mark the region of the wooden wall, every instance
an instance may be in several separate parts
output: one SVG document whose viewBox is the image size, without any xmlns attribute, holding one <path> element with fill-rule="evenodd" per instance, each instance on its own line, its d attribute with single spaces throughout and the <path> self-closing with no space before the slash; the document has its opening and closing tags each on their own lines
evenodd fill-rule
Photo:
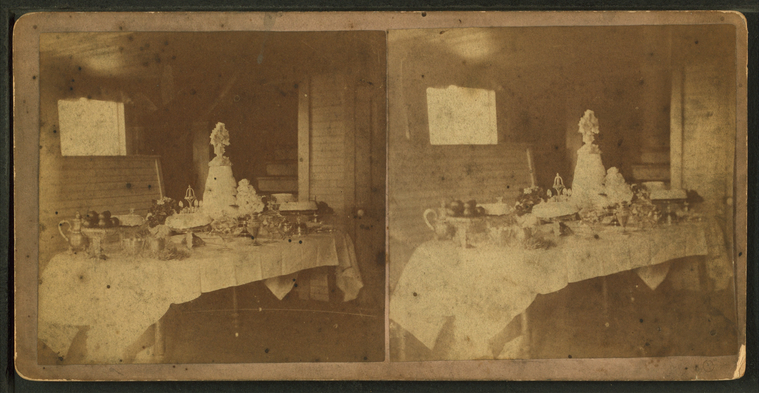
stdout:
<svg viewBox="0 0 759 393">
<path fill-rule="evenodd" d="M 512 146 L 504 144 L 487 146 L 416 146 L 412 149 L 400 147 L 409 143 L 395 138 L 390 145 L 390 166 L 388 190 L 388 211 L 390 270 L 391 286 L 396 282 L 413 249 L 424 242 L 433 239 L 433 233 L 424 223 L 422 215 L 426 209 L 439 207 L 442 201 L 453 199 L 467 200 L 474 199 L 480 202 L 495 202 L 497 197 L 504 197 L 505 202 L 514 203 L 516 196 L 525 188 L 531 186 L 531 177 L 528 163 L 526 146 Z"/>
<path fill-rule="evenodd" d="M 59 157 L 55 166 L 40 172 L 40 261 L 44 267 L 54 253 L 66 249 L 67 245 L 56 228 L 62 220 L 72 220 L 79 211 L 83 216 L 89 211 L 102 212 L 108 210 L 114 215 L 129 214 L 131 208 L 135 213 L 144 216 L 154 200 L 164 196 L 161 175 L 160 157 L 150 156 L 103 156 L 101 157 Z M 70 228 L 64 225 L 64 233 Z"/>
<path fill-rule="evenodd" d="M 683 122 L 684 160 L 685 186 L 704 194 L 715 194 L 715 202 L 723 206 L 732 189 L 732 145 L 735 129 L 735 66 L 734 27 L 727 25 L 696 26 L 645 26 L 569 28 L 440 29 L 390 32 L 388 36 L 389 118 L 389 234 L 391 291 L 414 247 L 433 236 L 421 219 L 424 208 L 439 206 L 441 198 L 492 199 L 512 182 L 509 173 L 519 173 L 520 161 L 506 158 L 530 145 L 534 153 L 537 184 L 548 188 L 558 171 L 570 188 L 577 149 L 583 144 L 576 125 L 586 109 L 594 109 L 602 130 L 597 142 L 603 153 L 604 167 L 618 167 L 627 180 L 633 181 L 632 166 L 644 162 L 644 155 L 668 151 L 669 147 L 672 69 L 684 68 Z M 425 89 L 450 85 L 493 90 L 496 94 L 498 146 L 430 146 L 427 122 Z"/>
<path fill-rule="evenodd" d="M 735 93 L 734 74 L 719 65 L 691 65 L 684 68 L 683 102 L 683 188 L 695 190 L 712 203 L 724 203 L 726 198 L 732 196 L 735 140 Z M 732 75 L 734 78 L 726 78 L 725 75 Z"/>
<path fill-rule="evenodd" d="M 346 157 L 345 143 L 347 130 L 346 117 L 350 114 L 346 110 L 346 82 L 344 77 L 338 74 L 312 76 L 310 83 L 310 175 L 310 196 L 325 202 L 334 209 L 336 216 L 344 216 L 347 210 L 346 205 L 345 161 Z"/>
</svg>

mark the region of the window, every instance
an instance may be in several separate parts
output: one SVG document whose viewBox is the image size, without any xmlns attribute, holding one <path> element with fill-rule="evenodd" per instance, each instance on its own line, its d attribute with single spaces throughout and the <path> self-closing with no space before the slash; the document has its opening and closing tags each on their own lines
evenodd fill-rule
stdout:
<svg viewBox="0 0 759 393">
<path fill-rule="evenodd" d="M 61 139 L 62 156 L 121 156 L 126 155 L 126 135 L 123 103 L 107 101 L 91 100 L 83 98 L 78 100 L 58 100 L 58 107 L 59 124 Z"/>
<path fill-rule="evenodd" d="M 431 145 L 485 145 L 498 143 L 495 98 L 495 92 L 491 90 L 449 86 L 445 88 L 427 88 L 428 119 Z"/>
</svg>

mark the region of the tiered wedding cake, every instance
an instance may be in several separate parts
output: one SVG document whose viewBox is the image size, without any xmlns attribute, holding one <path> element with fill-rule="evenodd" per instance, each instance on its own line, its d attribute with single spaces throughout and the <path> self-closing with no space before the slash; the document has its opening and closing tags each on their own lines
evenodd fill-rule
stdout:
<svg viewBox="0 0 759 393">
<path fill-rule="evenodd" d="M 225 214 L 223 212 L 232 213 L 233 205 L 236 205 L 237 184 L 232 173 L 231 162 L 228 157 L 224 156 L 225 150 L 225 146 L 229 146 L 229 134 L 223 123 L 218 123 L 210 135 L 211 143 L 214 147 L 215 158 L 209 164 L 209 170 L 203 194 L 203 199 L 202 210 L 212 218 L 218 218 Z"/>
<path fill-rule="evenodd" d="M 261 197 L 257 195 L 255 188 L 251 185 L 247 179 L 242 179 L 238 185 L 233 175 L 229 158 L 224 155 L 226 146 L 230 145 L 229 134 L 223 123 L 218 123 L 210 135 L 211 143 L 214 147 L 215 157 L 209 164 L 209 170 L 204 190 L 202 203 L 198 209 L 173 215 L 166 219 L 167 225 L 176 230 L 184 230 L 204 226 L 224 217 L 235 218 L 254 215 L 263 211 L 264 207 Z"/>
<path fill-rule="evenodd" d="M 572 201 L 580 208 L 591 207 L 603 203 L 604 183 L 606 172 L 601 159 L 601 151 L 595 143 L 595 137 L 599 132 L 598 120 L 595 116 L 593 110 L 587 110 L 578 125 L 579 131 L 583 136 L 584 145 L 577 151 L 577 161 L 574 174 L 572 188 Z"/>
<path fill-rule="evenodd" d="M 599 132 L 599 125 L 598 120 L 592 110 L 587 110 L 578 125 L 583 138 L 584 145 L 577 152 L 577 158 L 572 187 L 572 201 L 579 209 L 588 208 L 601 208 L 624 202 L 630 203 L 633 193 L 616 167 L 609 168 L 608 172 L 604 167 L 601 157 L 601 151 L 595 143 L 595 137 Z"/>
</svg>

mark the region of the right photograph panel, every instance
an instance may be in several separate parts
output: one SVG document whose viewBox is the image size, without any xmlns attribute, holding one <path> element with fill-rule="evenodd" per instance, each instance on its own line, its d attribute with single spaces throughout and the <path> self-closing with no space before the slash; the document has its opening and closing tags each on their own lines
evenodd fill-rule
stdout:
<svg viewBox="0 0 759 393">
<path fill-rule="evenodd" d="M 736 33 L 733 25 L 666 25 L 658 26 L 474 28 L 398 30 L 388 32 L 388 213 L 390 361 L 698 356 L 735 355 L 739 350 L 734 273 L 734 176 L 736 120 Z"/>
</svg>

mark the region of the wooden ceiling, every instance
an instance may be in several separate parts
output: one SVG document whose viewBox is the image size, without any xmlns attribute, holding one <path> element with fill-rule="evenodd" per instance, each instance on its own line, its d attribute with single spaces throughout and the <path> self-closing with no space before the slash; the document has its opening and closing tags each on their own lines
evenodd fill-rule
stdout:
<svg viewBox="0 0 759 393">
<path fill-rule="evenodd" d="M 367 40 L 362 34 L 325 32 L 321 33 L 244 32 L 192 33 L 154 32 L 143 33 L 130 32 L 126 33 L 58 33 L 42 34 L 40 41 L 40 60 L 100 77 L 139 79 L 160 79 L 164 74 L 166 66 L 171 66 L 173 76 L 180 79 L 207 78 L 214 74 L 231 75 L 242 69 L 250 70 L 263 82 L 277 79 L 290 81 L 303 72 L 322 72 L 348 66 L 367 54 L 366 49 L 361 50 L 361 40 Z"/>
<path fill-rule="evenodd" d="M 734 56 L 734 46 L 729 45 L 734 33 L 729 25 L 707 25 L 703 26 L 679 26 L 549 27 L 470 28 L 460 29 L 424 29 L 391 31 L 388 36 L 389 55 L 403 57 L 435 59 L 436 68 L 431 67 L 430 74 L 440 69 L 479 69 L 488 73 L 526 77 L 532 79 L 547 79 L 559 74 L 564 78 L 584 78 L 588 75 L 633 72 L 645 69 L 669 69 L 675 64 L 682 64 L 697 57 Z"/>
<path fill-rule="evenodd" d="M 309 75 L 339 72 L 372 82 L 377 86 L 384 85 L 385 35 L 381 32 L 161 32 L 96 32 L 92 33 L 47 33 L 40 36 L 40 59 L 41 87 L 55 99 L 84 97 L 124 102 L 130 105 L 130 114 L 137 116 L 150 116 L 151 123 L 175 121 L 188 116 L 203 118 L 223 104 L 243 108 L 264 108 L 279 97 L 297 95 L 299 83 Z"/>
</svg>

